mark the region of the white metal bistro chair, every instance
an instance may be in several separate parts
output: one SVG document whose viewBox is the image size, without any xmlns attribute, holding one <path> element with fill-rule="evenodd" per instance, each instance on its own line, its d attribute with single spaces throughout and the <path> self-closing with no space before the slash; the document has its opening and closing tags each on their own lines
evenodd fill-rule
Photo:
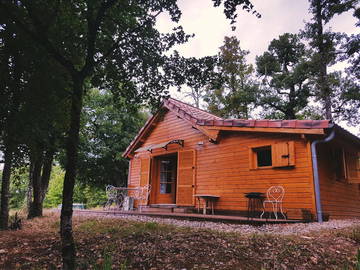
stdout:
<svg viewBox="0 0 360 270">
<path fill-rule="evenodd" d="M 141 212 L 143 207 L 148 205 L 149 198 L 151 191 L 151 185 L 145 185 L 143 186 L 138 188 L 137 192 L 134 193 L 137 193 L 133 195 L 135 195 L 135 199 L 138 199 L 138 207 L 140 212 Z"/>
<path fill-rule="evenodd" d="M 104 206 L 104 210 L 105 209 L 109 210 L 113 204 L 119 209 L 120 209 L 123 203 L 125 195 L 120 191 L 120 189 L 111 185 L 107 185 L 106 187 L 106 191 L 107 201 Z"/>
<path fill-rule="evenodd" d="M 260 218 L 262 218 L 265 212 L 267 202 L 272 204 L 273 212 L 276 220 L 277 218 L 278 220 L 278 213 L 279 209 L 280 211 L 285 220 L 286 218 L 286 217 L 283 212 L 282 203 L 285 193 L 285 189 L 281 186 L 272 186 L 267 190 L 266 195 L 266 200 L 263 201 L 263 211 L 261 215 L 260 214 Z"/>
</svg>

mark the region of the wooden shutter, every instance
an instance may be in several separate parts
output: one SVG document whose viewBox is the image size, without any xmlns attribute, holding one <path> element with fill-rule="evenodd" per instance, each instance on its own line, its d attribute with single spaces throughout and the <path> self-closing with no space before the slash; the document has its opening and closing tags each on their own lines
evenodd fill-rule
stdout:
<svg viewBox="0 0 360 270">
<path fill-rule="evenodd" d="M 150 179 L 150 175 L 151 159 L 149 158 L 143 158 L 142 160 L 141 158 L 140 176 L 140 186 L 144 186 L 149 184 Z"/>
<path fill-rule="evenodd" d="M 360 183 L 360 158 L 359 153 L 353 152 L 347 152 L 346 154 L 347 174 L 348 179 L 347 179 L 349 183 Z"/>
<path fill-rule="evenodd" d="M 177 186 L 176 203 L 177 205 L 190 206 L 194 205 L 194 199 L 195 175 L 195 163 L 196 159 L 194 150 L 189 150 L 185 151 L 180 151 L 178 154 L 178 167 Z"/>
<path fill-rule="evenodd" d="M 285 142 L 277 143 L 273 144 L 271 149 L 272 153 L 272 166 L 275 167 L 281 167 L 294 166 L 295 164 L 295 150 L 294 143 L 295 142 L 291 141 L 289 142 Z"/>
</svg>

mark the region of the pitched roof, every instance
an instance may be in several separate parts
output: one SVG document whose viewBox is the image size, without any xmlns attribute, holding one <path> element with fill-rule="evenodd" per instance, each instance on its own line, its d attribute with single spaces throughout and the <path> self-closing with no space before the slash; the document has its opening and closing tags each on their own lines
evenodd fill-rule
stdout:
<svg viewBox="0 0 360 270">
<path fill-rule="evenodd" d="M 166 108 L 171 111 L 175 112 L 178 116 L 184 119 L 189 121 L 194 124 L 206 120 L 223 120 L 219 117 L 200 109 L 193 106 L 172 98 L 167 98 L 169 99 L 164 100 L 161 105 L 157 113 L 150 117 L 133 140 L 129 145 L 125 151 L 122 156 L 126 157 L 132 152 L 136 145 L 140 142 L 140 138 L 151 128 L 151 125 L 159 114 L 162 108 Z"/>
<path fill-rule="evenodd" d="M 236 119 L 223 119 L 210 113 L 180 101 L 169 97 L 168 99 L 164 100 L 157 113 L 150 118 L 148 120 L 128 147 L 123 154 L 124 157 L 128 156 L 141 142 L 141 138 L 152 128 L 152 125 L 160 114 L 161 110 L 165 108 L 177 114 L 181 118 L 189 122 L 194 126 L 201 130 L 201 127 L 236 127 L 259 128 L 275 128 L 298 129 L 324 129 L 331 128 L 335 125 L 329 120 L 258 120 Z M 354 137 L 359 138 L 346 131 Z"/>
<path fill-rule="evenodd" d="M 332 122 L 328 120 L 258 120 L 236 119 L 223 119 L 210 113 L 185 103 L 172 98 L 170 98 L 164 101 L 164 106 L 170 110 L 175 111 L 181 116 L 195 124 L 201 126 L 227 126 L 242 127 L 281 128 L 302 128 L 300 129 L 309 128 L 329 128 Z"/>
<path fill-rule="evenodd" d="M 185 117 L 188 116 L 187 118 L 192 118 L 198 121 L 203 120 L 222 120 L 222 118 L 200 109 L 193 106 L 180 101 L 172 98 L 170 98 L 166 100 L 165 99 L 164 104 L 167 108 L 171 110 L 175 110 L 179 113 L 184 115 Z"/>
<path fill-rule="evenodd" d="M 277 128 L 286 128 L 307 129 L 311 129 L 315 128 L 318 129 L 325 128 L 329 128 L 331 124 L 331 120 L 252 120 L 236 119 L 231 120 L 206 120 L 200 121 L 196 124 L 203 126 L 227 126 L 242 127 Z"/>
</svg>

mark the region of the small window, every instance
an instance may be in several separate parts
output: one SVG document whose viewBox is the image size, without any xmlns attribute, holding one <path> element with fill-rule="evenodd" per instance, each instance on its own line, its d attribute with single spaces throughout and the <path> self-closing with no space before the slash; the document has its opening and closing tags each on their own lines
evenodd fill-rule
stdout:
<svg viewBox="0 0 360 270">
<path fill-rule="evenodd" d="M 257 167 L 265 167 L 272 166 L 272 159 L 271 146 L 265 146 L 267 147 L 255 148 L 253 150 L 256 155 Z"/>
<path fill-rule="evenodd" d="M 341 148 L 334 148 L 332 152 L 332 156 L 333 166 L 335 174 L 336 180 L 340 181 L 344 181 L 347 178 L 345 166 L 344 150 Z"/>
</svg>

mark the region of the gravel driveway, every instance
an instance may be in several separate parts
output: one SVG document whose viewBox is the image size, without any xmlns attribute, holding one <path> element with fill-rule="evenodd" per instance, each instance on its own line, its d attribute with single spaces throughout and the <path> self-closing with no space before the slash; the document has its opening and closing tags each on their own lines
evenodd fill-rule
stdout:
<svg viewBox="0 0 360 270">
<path fill-rule="evenodd" d="M 312 232 L 323 230 L 333 230 L 340 229 L 356 225 L 360 227 L 360 219 L 336 220 L 325 222 L 321 224 L 316 222 L 310 223 L 282 224 L 271 224 L 259 226 L 254 226 L 242 224 L 232 224 L 216 222 L 202 221 L 193 221 L 168 218 L 153 217 L 141 215 L 112 215 L 96 213 L 86 212 L 74 211 L 74 216 L 91 216 L 103 218 L 120 219 L 143 222 L 155 222 L 157 223 L 185 227 L 208 229 L 225 232 L 236 232 L 244 234 L 263 233 L 286 235 L 301 235 Z"/>
</svg>

